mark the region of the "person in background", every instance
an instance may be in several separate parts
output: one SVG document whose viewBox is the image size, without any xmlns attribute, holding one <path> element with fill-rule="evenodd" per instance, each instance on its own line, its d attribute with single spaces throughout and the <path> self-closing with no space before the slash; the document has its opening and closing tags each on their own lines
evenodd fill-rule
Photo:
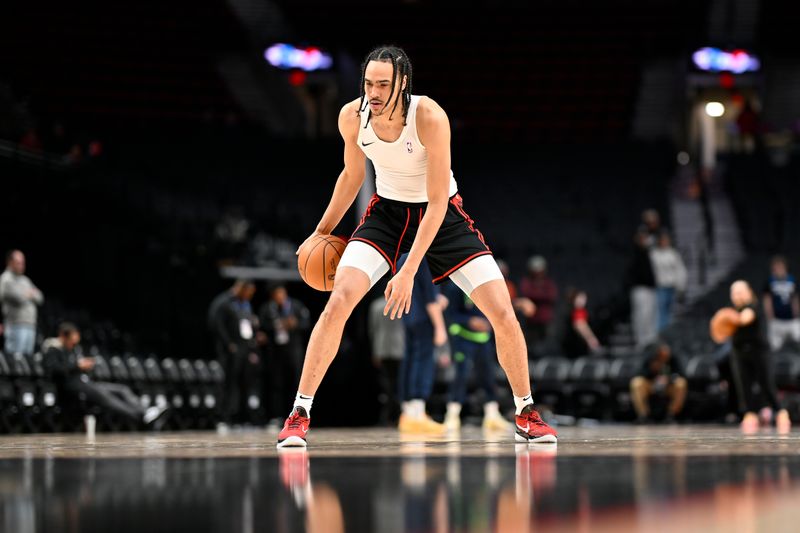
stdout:
<svg viewBox="0 0 800 533">
<path fill-rule="evenodd" d="M 688 278 L 688 274 L 680 253 L 673 247 L 669 232 L 663 230 L 659 236 L 657 246 L 650 248 L 650 259 L 655 279 L 658 311 L 657 330 L 660 334 L 672 321 L 672 310 L 676 297 L 681 298 L 686 289 Z"/>
<path fill-rule="evenodd" d="M 399 415 L 399 403 L 397 397 L 399 371 L 405 348 L 405 331 L 402 321 L 391 320 L 383 314 L 386 299 L 380 295 L 370 304 L 368 316 L 368 334 L 371 342 L 373 363 L 378 372 L 380 389 L 379 396 L 381 407 L 380 422 L 384 425 L 394 425 Z"/>
<path fill-rule="evenodd" d="M 445 346 L 448 340 L 443 313 L 443 302 L 439 297 L 439 288 L 433 284 L 432 277 L 427 261 L 423 259 L 415 276 L 409 313 L 402 317 L 405 330 L 405 355 L 401 364 L 399 382 L 399 396 L 402 410 L 398 425 L 399 431 L 407 433 L 426 433 L 441 434 L 445 432 L 445 426 L 431 419 L 426 413 L 426 402 L 432 391 L 436 371 L 435 348 Z M 407 256 L 402 256 L 402 263 Z"/>
<path fill-rule="evenodd" d="M 800 343 L 800 299 L 798 295 L 796 279 L 788 271 L 787 260 L 781 256 L 775 256 L 771 262 L 771 273 L 764 290 L 764 309 L 768 322 L 768 337 L 770 346 L 773 351 L 777 351 L 782 348 L 787 339 Z"/>
<path fill-rule="evenodd" d="M 475 369 L 478 379 L 485 394 L 483 428 L 490 431 L 510 430 L 512 426 L 500 413 L 496 395 L 495 379 L 497 374 L 496 359 L 490 323 L 468 297 L 452 282 L 447 282 L 442 290 L 449 301 L 446 314 L 451 342 L 452 359 L 456 371 L 454 380 L 450 384 L 449 399 L 444 423 L 448 430 L 458 430 L 461 426 L 461 410 L 467 399 L 467 386 L 471 370 Z"/>
<path fill-rule="evenodd" d="M 738 314 L 738 326 L 732 338 L 731 371 L 739 402 L 739 410 L 742 417 L 741 428 L 746 434 L 757 430 L 760 422 L 766 425 L 770 424 L 775 412 L 775 424 L 779 432 L 788 432 L 792 424 L 787 410 L 782 407 L 778 399 L 767 343 L 761 328 L 763 321 L 755 296 L 750 286 L 746 281 L 738 280 L 731 285 L 730 298 Z M 757 382 L 767 405 L 763 405 L 753 393 L 753 386 Z"/>
<path fill-rule="evenodd" d="M 660 236 L 664 228 L 662 228 L 660 216 L 657 210 L 652 208 L 650 208 L 643 211 L 641 217 L 642 222 L 639 231 L 646 235 L 646 244 L 647 248 L 651 248 L 657 245 Z"/>
<path fill-rule="evenodd" d="M 65 322 L 59 325 L 57 338 L 46 340 L 43 344 L 46 350 L 43 356 L 43 366 L 55 384 L 60 396 L 84 396 L 91 401 L 138 424 L 150 425 L 156 422 L 167 411 L 166 407 L 152 406 L 144 410 L 137 396 L 127 386 L 122 384 L 93 381 L 88 374 L 94 366 L 94 359 L 80 356 L 76 349 L 80 342 L 80 332 L 74 324 Z"/>
<path fill-rule="evenodd" d="M 634 338 L 637 348 L 641 349 L 657 339 L 657 330 L 658 310 L 655 279 L 650 254 L 650 244 L 651 236 L 646 227 L 641 227 L 634 236 L 634 248 L 627 274 L 627 285 L 630 289 L 631 313 L 631 321 Z"/>
<path fill-rule="evenodd" d="M 210 305 L 208 317 L 215 343 L 218 361 L 225 371 L 225 393 L 222 414 L 223 424 L 230 424 L 240 416 L 244 396 L 243 392 L 248 390 L 251 384 L 252 378 L 248 365 L 257 365 L 259 361 L 255 348 L 255 325 L 257 321 L 253 314 L 250 302 L 256 291 L 255 282 L 248 280 L 237 280 L 231 288 L 217 296 Z"/>
<path fill-rule="evenodd" d="M 677 417 L 684 407 L 688 389 L 688 384 L 679 360 L 673 356 L 670 346 L 665 343 L 659 343 L 649 356 L 645 358 L 639 375 L 632 379 L 630 385 L 632 403 L 636 412 L 638 423 L 644 423 L 650 421 L 650 410 L 649 399 L 655 394 L 663 394 L 670 400 L 667 410 L 666 421 L 671 422 Z"/>
<path fill-rule="evenodd" d="M 282 418 L 291 407 L 294 395 L 291 387 L 299 378 L 303 363 L 305 342 L 305 337 L 310 327 L 310 312 L 301 301 L 290 297 L 285 286 L 279 284 L 271 287 L 269 300 L 263 304 L 259 312 L 259 325 L 268 340 L 266 344 L 268 354 L 266 366 L 272 398 L 271 403 L 271 416 Z"/>
<path fill-rule="evenodd" d="M 526 330 L 532 342 L 540 342 L 547 336 L 549 328 L 555 315 L 555 308 L 558 297 L 558 289 L 556 284 L 547 272 L 547 263 L 544 257 L 537 255 L 530 258 L 528 262 L 528 275 L 520 283 L 520 295 L 531 301 L 534 305 L 535 313 L 530 315 L 527 319 Z"/>
<path fill-rule="evenodd" d="M 576 358 L 596 353 L 601 350 L 601 346 L 590 326 L 587 306 L 588 298 L 586 292 L 575 289 L 570 289 L 567 296 L 569 304 L 566 327 L 562 345 L 565 355 L 570 358 Z"/>
<path fill-rule="evenodd" d="M 5 352 L 13 353 L 33 354 L 36 338 L 37 316 L 38 312 L 37 307 L 43 304 L 44 298 L 42 293 L 25 274 L 26 262 L 24 254 L 19 250 L 11 250 L 6 257 L 6 269 L 0 276 L 0 300 L 4 323 Z"/>
<path fill-rule="evenodd" d="M 512 304 L 520 320 L 523 324 L 535 314 L 536 310 L 536 306 L 529 298 L 519 295 L 516 285 L 509 277 L 510 271 L 508 264 L 503 260 L 498 259 L 497 262 L 499 268 L 504 277 L 512 302 Z"/>
</svg>

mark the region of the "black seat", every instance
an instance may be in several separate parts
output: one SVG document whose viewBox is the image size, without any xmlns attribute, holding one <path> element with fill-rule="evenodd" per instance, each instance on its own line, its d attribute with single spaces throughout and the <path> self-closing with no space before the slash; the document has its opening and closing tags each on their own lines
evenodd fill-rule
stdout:
<svg viewBox="0 0 800 533">
<path fill-rule="evenodd" d="M 622 420 L 632 420 L 635 416 L 630 391 L 630 381 L 639 374 L 642 366 L 642 359 L 638 357 L 617 358 L 610 363 L 608 375 L 608 382 L 610 387 L 611 401 L 611 411 L 613 419 Z"/>
<path fill-rule="evenodd" d="M 545 357 L 533 364 L 533 389 L 537 402 L 548 406 L 555 411 L 564 412 L 568 407 L 570 388 L 569 381 L 570 361 L 562 357 Z"/>
<path fill-rule="evenodd" d="M 610 395 L 610 388 L 607 382 L 609 364 L 607 360 L 593 357 L 583 357 L 574 361 L 570 371 L 572 409 L 575 416 L 601 419 L 605 417 Z"/>
<path fill-rule="evenodd" d="M 724 415 L 727 397 L 726 392 L 721 385 L 721 379 L 716 360 L 710 355 L 696 355 L 690 359 L 685 366 L 688 385 L 687 404 L 685 411 L 691 419 L 706 420 L 719 418 Z"/>
</svg>

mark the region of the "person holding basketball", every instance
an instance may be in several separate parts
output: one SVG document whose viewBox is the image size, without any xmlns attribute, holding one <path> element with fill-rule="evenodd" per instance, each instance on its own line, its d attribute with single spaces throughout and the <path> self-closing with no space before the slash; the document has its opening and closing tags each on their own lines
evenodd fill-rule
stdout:
<svg viewBox="0 0 800 533">
<path fill-rule="evenodd" d="M 732 337 L 731 370 L 740 410 L 743 415 L 741 425 L 743 432 L 757 431 L 760 417 L 763 423 L 768 424 L 772 422 L 772 413 L 775 412 L 775 425 L 780 432 L 786 432 L 792 427 L 787 409 L 782 408 L 777 397 L 775 381 L 772 370 L 767 342 L 762 329 L 763 319 L 753 292 L 747 281 L 738 280 L 731 285 L 730 297 L 738 316 L 733 317 L 735 328 Z M 759 410 L 759 404 L 753 392 L 754 383 L 758 384 L 768 405 L 761 408 L 760 413 L 756 414 Z"/>
<path fill-rule="evenodd" d="M 394 320 L 409 312 L 414 277 L 423 258 L 427 259 L 435 284 L 450 278 L 486 316 L 495 333 L 498 357 L 513 390 L 516 411 L 516 440 L 520 442 L 556 442 L 556 432 L 543 421 L 533 406 L 525 342 L 504 279 L 481 232 L 465 211 L 451 167 L 449 119 L 443 109 L 429 97 L 412 95 L 412 65 L 404 50 L 393 46 L 381 46 L 369 52 L 362 66 L 361 97 L 343 106 L 339 116 L 339 129 L 344 141 L 344 168 L 338 177 L 329 205 L 308 241 L 331 233 L 354 201 L 365 178 L 365 163 L 368 156 L 376 169 L 376 190 L 339 263 L 330 297 L 311 334 L 294 407 L 278 437 L 278 447 L 305 446 L 313 397 L 337 351 L 345 324 L 355 306 L 387 271 L 393 275 L 385 290 L 386 304 L 383 312 Z M 401 269 L 396 264 L 402 254 L 409 253 Z"/>
</svg>

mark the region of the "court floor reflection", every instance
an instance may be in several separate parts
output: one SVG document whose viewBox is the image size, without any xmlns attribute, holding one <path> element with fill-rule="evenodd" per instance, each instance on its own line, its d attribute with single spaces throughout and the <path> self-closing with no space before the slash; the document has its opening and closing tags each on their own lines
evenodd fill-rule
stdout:
<svg viewBox="0 0 800 533">
<path fill-rule="evenodd" d="M 130 531 L 257 532 L 320 532 L 369 531 L 389 532 L 664 531 L 795 531 L 800 518 L 800 454 L 692 455 L 619 443 L 628 453 L 597 455 L 561 453 L 557 445 L 528 446 L 486 442 L 481 454 L 474 453 L 477 443 L 453 441 L 437 443 L 433 454 L 429 442 L 396 442 L 391 454 L 332 456 L 299 449 L 246 457 L 167 457 L 94 457 L 77 454 L 67 457 L 24 452 L 14 458 L 0 459 L 0 523 L 4 531 L 24 533 L 52 531 L 122 533 Z"/>
</svg>

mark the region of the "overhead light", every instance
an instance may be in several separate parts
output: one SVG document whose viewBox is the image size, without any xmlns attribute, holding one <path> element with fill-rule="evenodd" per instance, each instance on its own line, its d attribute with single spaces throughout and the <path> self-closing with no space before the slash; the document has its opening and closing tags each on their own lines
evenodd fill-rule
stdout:
<svg viewBox="0 0 800 533">
<path fill-rule="evenodd" d="M 706 103 L 705 107 L 705 111 L 708 116 L 713 117 L 720 117 L 725 113 L 725 108 L 723 104 L 719 102 L 714 101 Z"/>
</svg>

